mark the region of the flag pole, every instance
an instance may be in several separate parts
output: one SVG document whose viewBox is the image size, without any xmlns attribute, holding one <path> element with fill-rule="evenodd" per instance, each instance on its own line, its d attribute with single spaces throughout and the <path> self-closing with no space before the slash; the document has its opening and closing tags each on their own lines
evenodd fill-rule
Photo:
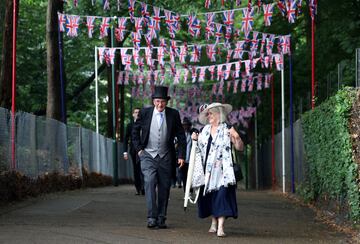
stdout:
<svg viewBox="0 0 360 244">
<path fill-rule="evenodd" d="M 286 173 L 285 168 L 285 108 L 284 89 L 284 58 L 282 54 L 283 66 L 281 70 L 281 95 L 282 113 L 282 183 L 283 193 L 287 192 L 286 191 L 285 182 Z"/>
<path fill-rule="evenodd" d="M 17 24 L 16 15 L 16 10 L 17 6 L 16 4 L 16 0 L 14 0 L 13 3 L 13 31 L 12 35 L 13 43 L 12 48 L 13 46 L 12 53 L 12 97 L 11 118 L 11 146 L 12 158 L 11 169 L 14 170 L 16 169 L 16 157 L 15 152 L 16 154 L 15 137 L 15 121 L 16 101 L 16 27 L 17 29 L 16 22 Z"/>
<path fill-rule="evenodd" d="M 96 161 L 98 173 L 101 173 L 100 168 L 100 143 L 99 124 L 99 108 L 98 89 L 98 62 L 97 64 L 98 58 L 98 49 L 95 45 L 95 51 L 94 55 L 95 59 L 95 95 L 96 121 Z"/>
<path fill-rule="evenodd" d="M 315 28 L 315 16 L 313 16 L 311 18 L 311 42 L 312 64 L 312 69 L 311 88 L 311 107 L 313 111 L 315 107 L 315 34 L 314 36 Z M 313 14 L 315 15 L 315 13 Z"/>
<path fill-rule="evenodd" d="M 271 144 L 271 155 L 272 173 L 272 189 L 275 190 L 276 181 L 275 166 L 275 133 L 274 114 L 274 80 L 272 75 L 271 80 L 271 139 L 272 137 Z"/>
</svg>

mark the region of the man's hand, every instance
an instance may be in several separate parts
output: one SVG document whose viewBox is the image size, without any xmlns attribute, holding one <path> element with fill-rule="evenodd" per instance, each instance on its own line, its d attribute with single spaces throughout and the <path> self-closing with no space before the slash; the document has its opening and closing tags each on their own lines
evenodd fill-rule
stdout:
<svg viewBox="0 0 360 244">
<path fill-rule="evenodd" d="M 180 159 L 179 157 L 178 161 L 179 167 L 180 168 L 183 166 L 185 161 L 183 160 L 185 159 Z"/>
<path fill-rule="evenodd" d="M 143 152 L 143 150 L 141 150 L 138 152 L 138 156 L 140 156 Z"/>
</svg>

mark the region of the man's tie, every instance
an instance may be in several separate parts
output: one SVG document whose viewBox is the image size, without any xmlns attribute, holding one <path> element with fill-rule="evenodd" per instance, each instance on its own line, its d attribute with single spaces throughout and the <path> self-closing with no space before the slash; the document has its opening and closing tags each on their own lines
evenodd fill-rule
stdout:
<svg viewBox="0 0 360 244">
<path fill-rule="evenodd" d="M 158 114 L 160 115 L 159 126 L 160 128 L 162 125 L 162 123 L 164 118 L 164 114 L 161 112 Z"/>
</svg>

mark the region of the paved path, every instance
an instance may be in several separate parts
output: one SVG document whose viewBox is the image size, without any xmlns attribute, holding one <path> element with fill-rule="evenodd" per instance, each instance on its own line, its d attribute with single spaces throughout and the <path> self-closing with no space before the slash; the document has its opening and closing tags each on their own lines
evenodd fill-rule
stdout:
<svg viewBox="0 0 360 244">
<path fill-rule="evenodd" d="M 28 200 L 5 208 L 0 208 L 0 243 L 47 243 L 74 243 L 78 244 L 89 243 L 105 244 L 116 243 L 256 243 L 346 243 L 347 236 L 332 229 L 316 220 L 315 215 L 311 210 L 290 202 L 280 195 L 267 191 L 248 192 L 242 191 L 237 191 L 239 215 L 239 219 L 229 219 L 225 224 L 225 230 L 228 236 L 224 238 L 219 238 L 214 234 L 207 233 L 210 223 L 210 219 L 205 220 L 197 218 L 195 205 L 191 205 L 185 214 L 183 210 L 183 189 L 172 189 L 168 209 L 168 229 L 154 230 L 146 229 L 146 216 L 145 201 L 143 196 L 135 196 L 133 186 L 123 185 L 118 187 L 111 187 L 73 191 L 47 195 L 41 198 Z"/>
</svg>

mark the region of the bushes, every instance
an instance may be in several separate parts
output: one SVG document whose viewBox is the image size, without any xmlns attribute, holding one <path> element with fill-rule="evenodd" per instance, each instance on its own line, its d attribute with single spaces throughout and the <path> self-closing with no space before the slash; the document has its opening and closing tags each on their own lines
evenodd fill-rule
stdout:
<svg viewBox="0 0 360 244">
<path fill-rule="evenodd" d="M 353 89 L 345 88 L 319 106 L 313 111 L 305 113 L 302 120 L 303 125 L 305 150 L 308 164 L 307 171 L 307 180 L 301 187 L 300 191 L 305 200 L 311 201 L 327 199 L 331 199 L 337 201 L 342 209 L 346 204 L 349 209 L 350 219 L 356 222 L 360 221 L 360 202 L 358 165 L 354 160 L 349 129 L 349 118 L 352 107 L 356 98 L 356 91 Z"/>
<path fill-rule="evenodd" d="M 28 197 L 34 197 L 46 193 L 77 189 L 85 187 L 95 187 L 111 185 L 113 181 L 111 177 L 95 173 L 88 174 L 84 168 L 83 171 L 83 178 L 71 175 L 61 175 L 56 172 L 44 175 L 34 179 L 28 177 L 13 171 L 2 172 L 0 175 L 0 204 L 15 201 L 22 200 Z"/>
</svg>

